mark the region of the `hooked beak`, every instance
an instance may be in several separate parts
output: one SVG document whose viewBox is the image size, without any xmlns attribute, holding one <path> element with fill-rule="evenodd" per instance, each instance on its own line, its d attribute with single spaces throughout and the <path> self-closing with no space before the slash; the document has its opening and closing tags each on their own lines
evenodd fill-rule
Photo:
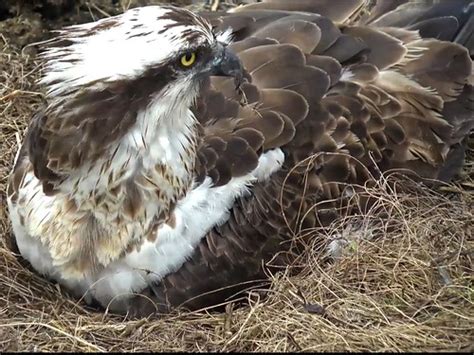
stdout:
<svg viewBox="0 0 474 355">
<path fill-rule="evenodd" d="M 241 62 L 237 55 L 232 52 L 229 48 L 219 43 L 216 53 L 211 65 L 211 69 L 210 74 L 216 76 L 226 76 L 233 77 L 236 87 L 239 88 L 242 83 L 243 79 L 243 70 Z"/>
</svg>

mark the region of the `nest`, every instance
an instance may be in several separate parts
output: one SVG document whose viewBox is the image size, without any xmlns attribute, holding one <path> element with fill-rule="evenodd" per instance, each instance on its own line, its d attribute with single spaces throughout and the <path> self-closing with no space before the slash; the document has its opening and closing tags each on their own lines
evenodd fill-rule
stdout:
<svg viewBox="0 0 474 355">
<path fill-rule="evenodd" d="M 41 31 L 33 31 L 39 21 L 17 17 L 2 21 L 2 33 L 13 34 L 0 36 L 0 44 L 3 48 L 0 58 L 0 150 L 0 350 L 5 351 L 460 351 L 474 351 L 474 272 L 473 267 L 474 247 L 473 226 L 474 182 L 474 158 L 470 149 L 462 175 L 455 183 L 429 188 L 399 175 L 385 176 L 365 192 L 377 197 L 378 202 L 370 211 L 341 218 L 327 228 L 313 231 L 315 244 L 309 244 L 298 262 L 304 267 L 296 276 L 283 271 L 271 276 L 272 284 L 267 290 L 252 290 L 247 293 L 247 305 L 238 307 L 229 302 L 224 312 L 205 310 L 189 313 L 177 311 L 165 316 L 133 321 L 92 309 L 72 298 L 55 284 L 37 275 L 11 248 L 11 229 L 7 214 L 6 183 L 15 156 L 31 115 L 42 103 L 43 95 L 34 84 L 39 72 L 34 52 L 12 43 L 11 38 L 21 38 L 18 33 L 43 35 Z M 339 257 L 331 261 L 316 245 L 322 236 L 337 245 Z"/>
</svg>

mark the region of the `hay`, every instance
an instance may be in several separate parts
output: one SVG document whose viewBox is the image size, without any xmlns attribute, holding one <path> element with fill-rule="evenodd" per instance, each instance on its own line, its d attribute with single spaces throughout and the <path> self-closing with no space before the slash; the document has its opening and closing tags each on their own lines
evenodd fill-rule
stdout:
<svg viewBox="0 0 474 355">
<path fill-rule="evenodd" d="M 206 311 L 190 313 L 175 313 L 161 318 L 132 321 L 90 309 L 70 297 L 55 285 L 38 276 L 10 250 L 8 241 L 11 231 L 7 216 L 5 196 L 6 178 L 30 116 L 40 106 L 42 95 L 33 84 L 39 71 L 33 54 L 22 53 L 4 36 L 0 36 L 3 49 L 0 59 L 0 150 L 0 351 L 304 351 L 419 351 L 474 350 L 474 274 L 473 270 L 474 242 L 473 234 L 474 166 L 471 151 L 461 181 L 432 190 L 399 176 L 388 176 L 366 192 L 377 197 L 379 202 L 367 213 L 341 218 L 328 229 L 307 231 L 315 238 L 299 262 L 305 266 L 299 275 L 291 276 L 284 272 L 272 276 L 273 282 L 265 299 L 257 290 L 248 294 L 250 306 L 236 308 L 229 304 L 225 313 Z M 323 236 L 341 239 L 340 257 L 334 262 L 329 261 L 315 242 Z M 27 21 L 20 25 L 30 26 Z"/>
</svg>

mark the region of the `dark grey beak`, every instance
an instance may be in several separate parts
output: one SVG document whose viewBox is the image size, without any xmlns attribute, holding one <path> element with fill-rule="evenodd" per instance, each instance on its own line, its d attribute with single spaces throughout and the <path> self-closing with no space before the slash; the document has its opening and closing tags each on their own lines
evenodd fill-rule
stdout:
<svg viewBox="0 0 474 355">
<path fill-rule="evenodd" d="M 218 76 L 229 76 L 234 78 L 234 81 L 237 88 L 242 84 L 243 76 L 243 70 L 241 62 L 237 55 L 232 52 L 229 48 L 220 44 L 216 52 L 216 56 L 212 62 L 211 75 Z"/>
</svg>

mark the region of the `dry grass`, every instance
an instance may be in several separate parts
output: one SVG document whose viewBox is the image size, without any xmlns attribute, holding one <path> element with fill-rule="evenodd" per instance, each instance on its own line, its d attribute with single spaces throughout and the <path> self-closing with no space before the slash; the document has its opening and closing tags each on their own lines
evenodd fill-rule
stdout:
<svg viewBox="0 0 474 355">
<path fill-rule="evenodd" d="M 337 262 L 328 262 L 320 251 L 310 245 L 302 261 L 307 265 L 299 276 L 276 275 L 267 298 L 259 298 L 256 292 L 249 295 L 251 306 L 235 309 L 229 306 L 226 313 L 203 312 L 172 314 L 159 319 L 132 321 L 90 310 L 70 298 L 54 285 L 32 273 L 8 248 L 10 228 L 6 212 L 5 191 L 6 179 L 17 147 L 31 114 L 41 102 L 41 95 L 32 84 L 38 73 L 34 57 L 18 54 L 4 36 L 0 42 L 4 46 L 0 59 L 1 78 L 0 83 L 0 195 L 2 199 L 0 215 L 0 351 L 205 351 L 409 351 L 474 350 L 474 293 L 473 182 L 474 168 L 472 156 L 468 159 L 462 181 L 433 191 L 396 176 L 387 178 L 396 184 L 390 188 L 385 180 L 367 192 L 376 196 L 379 201 L 368 214 L 342 218 L 328 230 L 312 232 L 315 237 L 341 235 L 348 242 Z M 348 230 L 351 225 L 358 226 L 355 231 Z"/>
</svg>

